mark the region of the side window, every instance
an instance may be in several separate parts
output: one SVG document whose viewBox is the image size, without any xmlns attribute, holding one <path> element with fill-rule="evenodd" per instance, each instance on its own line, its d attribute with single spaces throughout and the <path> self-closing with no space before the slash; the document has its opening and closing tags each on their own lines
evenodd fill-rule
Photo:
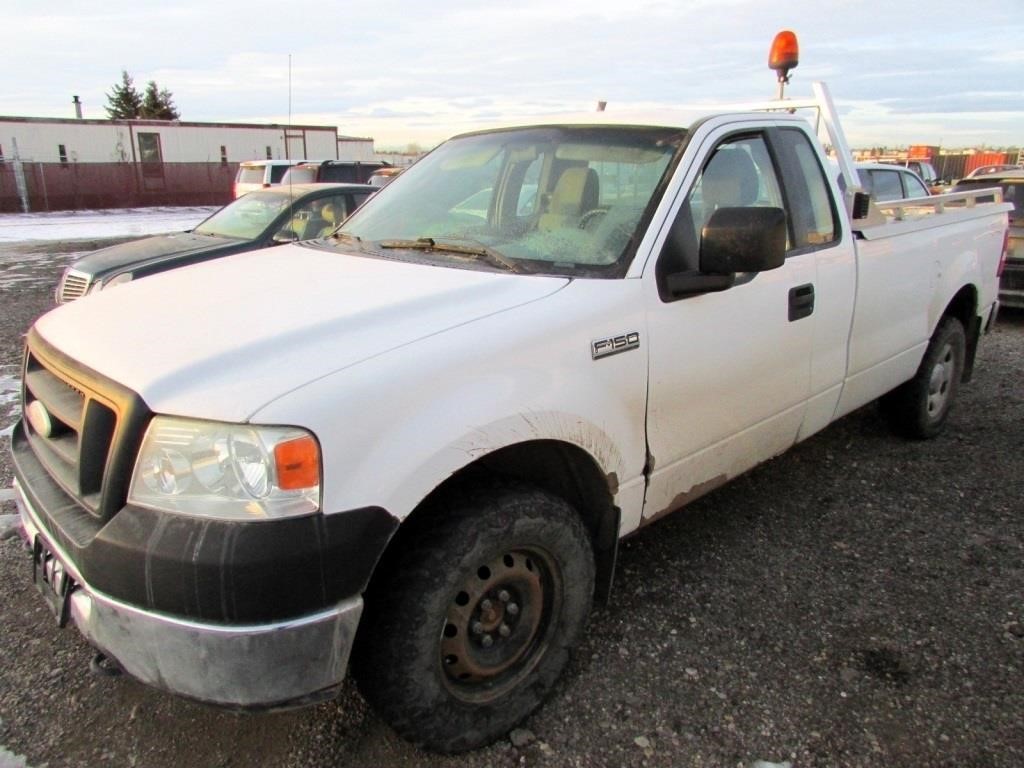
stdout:
<svg viewBox="0 0 1024 768">
<path fill-rule="evenodd" d="M 929 196 L 929 192 L 918 178 L 910 174 L 902 174 L 906 188 L 906 192 L 905 197 L 910 198 L 926 197 Z"/>
<path fill-rule="evenodd" d="M 520 189 L 517 204 L 516 215 L 520 217 L 529 216 L 536 212 L 538 203 L 538 186 L 544 159 L 544 155 L 539 155 L 531 163 L 525 172 Z"/>
<path fill-rule="evenodd" d="M 660 278 L 667 274 L 697 269 L 699 261 L 699 247 L 702 230 L 716 209 L 727 207 L 777 207 L 785 209 L 780 184 L 763 135 L 730 138 L 716 147 L 684 202 L 671 228 L 657 267 Z"/>
<path fill-rule="evenodd" d="M 778 132 L 781 146 L 780 151 L 786 159 L 787 172 L 785 179 L 790 206 L 787 212 L 790 216 L 794 250 L 830 244 L 839 238 L 839 229 L 835 209 L 824 170 L 806 134 L 798 129 L 783 129 Z"/>
<path fill-rule="evenodd" d="M 899 172 L 895 170 L 891 171 L 875 170 L 871 172 L 873 179 L 873 191 L 875 200 L 879 202 L 901 199 L 903 194 L 899 178 Z"/>
<path fill-rule="evenodd" d="M 308 201 L 294 209 L 290 218 L 282 225 L 277 234 L 279 239 L 289 239 L 291 235 L 300 241 L 326 236 L 347 217 L 349 212 L 344 194 Z"/>
<path fill-rule="evenodd" d="M 687 199 L 693 212 L 697 234 L 701 231 L 716 209 L 727 207 L 784 207 L 781 191 L 764 139 L 760 136 L 732 140 L 718 146 L 709 160 Z"/>
</svg>

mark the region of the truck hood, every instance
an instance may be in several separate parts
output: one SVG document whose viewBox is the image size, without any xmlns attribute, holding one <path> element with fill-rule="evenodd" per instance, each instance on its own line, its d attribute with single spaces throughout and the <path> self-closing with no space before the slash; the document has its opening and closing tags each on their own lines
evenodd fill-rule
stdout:
<svg viewBox="0 0 1024 768">
<path fill-rule="evenodd" d="M 131 264 L 138 264 L 170 255 L 194 254 L 238 245 L 239 241 L 234 239 L 198 234 L 191 232 L 176 233 L 143 238 L 103 248 L 88 254 L 74 263 L 73 268 L 92 276 L 101 276 Z"/>
<path fill-rule="evenodd" d="M 54 347 L 80 363 L 137 392 L 154 412 L 242 422 L 271 400 L 316 379 L 458 325 L 542 298 L 568 284 L 565 278 L 517 275 L 407 263 L 295 244 L 211 261 L 147 278 L 58 307 L 37 321 L 36 331 Z"/>
</svg>

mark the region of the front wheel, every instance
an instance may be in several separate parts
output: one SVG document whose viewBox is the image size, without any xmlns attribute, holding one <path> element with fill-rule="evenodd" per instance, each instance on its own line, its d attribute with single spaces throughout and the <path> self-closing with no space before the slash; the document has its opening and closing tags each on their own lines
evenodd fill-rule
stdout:
<svg viewBox="0 0 1024 768">
<path fill-rule="evenodd" d="M 594 583 L 593 556 L 589 538 L 576 512 L 562 499 L 525 485 L 502 484 L 449 495 L 428 512 L 430 521 L 405 539 L 401 550 L 383 564 L 386 570 L 368 595 L 352 670 L 365 697 L 401 736 L 435 751 L 455 752 L 479 747 L 503 735 L 540 705 L 562 670 L 589 613 Z"/>
<path fill-rule="evenodd" d="M 921 439 L 932 438 L 942 431 L 957 393 L 964 369 L 966 339 L 963 325 L 955 317 L 944 317 L 933 335 L 917 372 L 914 377 L 883 397 L 881 401 L 883 412 L 895 431 L 906 436 Z"/>
</svg>

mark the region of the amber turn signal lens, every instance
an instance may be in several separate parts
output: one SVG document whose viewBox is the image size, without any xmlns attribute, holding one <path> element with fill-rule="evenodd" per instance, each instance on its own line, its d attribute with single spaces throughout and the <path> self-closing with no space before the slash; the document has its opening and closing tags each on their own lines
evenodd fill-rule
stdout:
<svg viewBox="0 0 1024 768">
<path fill-rule="evenodd" d="M 311 437 L 303 437 L 280 443 L 273 448 L 277 474 L 277 486 L 283 490 L 294 490 L 305 489 L 319 485 L 320 477 L 319 449 L 316 440 Z"/>
</svg>

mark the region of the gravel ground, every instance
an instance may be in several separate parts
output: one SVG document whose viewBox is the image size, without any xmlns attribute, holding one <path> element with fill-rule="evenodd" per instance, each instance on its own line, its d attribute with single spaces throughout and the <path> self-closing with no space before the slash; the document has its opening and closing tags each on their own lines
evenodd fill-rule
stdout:
<svg viewBox="0 0 1024 768">
<path fill-rule="evenodd" d="M 974 381 L 964 388 L 946 433 L 931 442 L 908 442 L 890 435 L 873 405 L 858 411 L 784 455 L 624 542 L 611 606 L 595 611 L 580 647 L 551 700 L 506 741 L 464 756 L 426 755 L 399 739 L 371 712 L 351 684 L 337 701 L 299 712 L 242 717 L 188 703 L 125 679 L 96 677 L 87 670 L 92 651 L 74 629 L 59 631 L 31 584 L 27 557 L 16 538 L 0 542 L 0 765 L 63 766 L 429 766 L 752 766 L 759 760 L 803 766 L 1012 767 L 1024 766 L 1024 521 L 1024 315 L 1004 312 L 998 329 L 984 340 Z M 14 422 L 16 381 L 24 329 L 50 305 L 57 267 L 52 260 L 26 263 L 18 247 L 0 247 L 0 276 L 10 275 L 18 258 L 18 281 L 0 280 L 0 431 Z M 10 487 L 9 438 L 0 435 L 0 488 Z"/>
</svg>

